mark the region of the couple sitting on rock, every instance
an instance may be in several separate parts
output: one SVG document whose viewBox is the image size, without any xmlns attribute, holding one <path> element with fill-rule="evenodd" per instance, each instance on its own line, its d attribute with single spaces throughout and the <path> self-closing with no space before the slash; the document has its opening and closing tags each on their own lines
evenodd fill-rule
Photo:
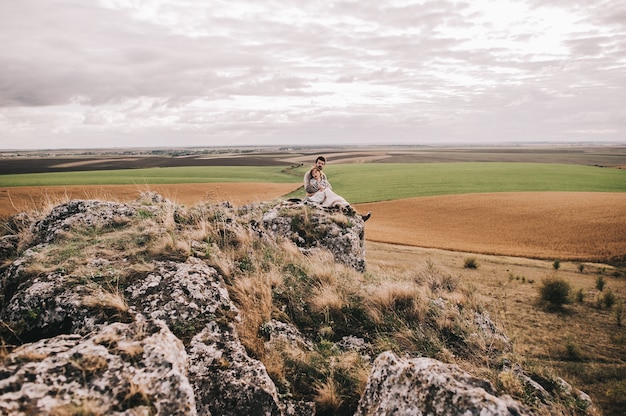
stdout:
<svg viewBox="0 0 626 416">
<path fill-rule="evenodd" d="M 313 167 L 304 175 L 304 186 L 307 196 L 305 200 L 318 204 L 324 207 L 339 207 L 348 214 L 356 215 L 356 211 L 344 198 L 332 191 L 332 187 L 328 181 L 326 176 L 322 171 L 327 159 L 323 156 L 318 156 Z M 371 211 L 366 214 L 361 216 L 363 221 L 367 221 L 371 215 Z"/>
</svg>

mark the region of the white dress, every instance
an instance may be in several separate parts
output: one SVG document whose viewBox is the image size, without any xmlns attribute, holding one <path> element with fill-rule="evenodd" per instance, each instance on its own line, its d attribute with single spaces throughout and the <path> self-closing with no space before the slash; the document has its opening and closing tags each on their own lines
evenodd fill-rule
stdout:
<svg viewBox="0 0 626 416">
<path fill-rule="evenodd" d="M 313 202 L 321 205 L 325 207 L 338 206 L 348 206 L 349 204 L 344 198 L 332 191 L 325 180 L 317 181 L 316 179 L 312 178 L 310 182 L 311 187 L 318 189 L 314 194 L 308 197 L 309 200 Z M 324 189 L 320 188 L 324 187 Z"/>
</svg>

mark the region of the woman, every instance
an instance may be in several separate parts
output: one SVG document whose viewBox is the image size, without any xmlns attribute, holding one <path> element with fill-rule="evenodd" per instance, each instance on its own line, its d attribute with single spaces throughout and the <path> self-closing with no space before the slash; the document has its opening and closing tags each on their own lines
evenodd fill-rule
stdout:
<svg viewBox="0 0 626 416">
<path fill-rule="evenodd" d="M 311 176 L 309 190 L 314 191 L 314 193 L 306 198 L 312 202 L 319 204 L 324 207 L 330 207 L 337 206 L 349 214 L 358 215 L 355 209 L 342 197 L 332 191 L 324 175 L 318 167 L 313 167 L 311 170 Z M 365 215 L 360 216 L 365 223 L 371 216 L 371 212 L 369 212 Z"/>
<path fill-rule="evenodd" d="M 311 170 L 311 176 L 309 189 L 315 192 L 307 198 L 312 202 L 319 204 L 326 207 L 338 206 L 348 208 L 353 211 L 354 211 L 348 202 L 342 197 L 332 191 L 327 181 L 322 175 L 321 170 L 317 167 L 313 167 Z"/>
</svg>

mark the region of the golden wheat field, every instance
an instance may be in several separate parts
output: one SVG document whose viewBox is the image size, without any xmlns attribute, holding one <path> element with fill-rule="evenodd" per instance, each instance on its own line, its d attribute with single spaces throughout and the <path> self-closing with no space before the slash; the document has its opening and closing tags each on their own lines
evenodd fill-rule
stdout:
<svg viewBox="0 0 626 416">
<path fill-rule="evenodd" d="M 0 218 L 5 218 L 18 212 L 48 208 L 58 203 L 73 199 L 94 199 L 118 201 L 128 201 L 137 199 L 142 192 L 153 191 L 158 193 L 174 202 L 188 206 L 205 201 L 216 202 L 229 201 L 236 205 L 272 200 L 293 191 L 296 186 L 291 184 L 253 183 L 200 183 L 196 184 L 137 185 L 92 185 L 70 186 L 35 186 L 0 188 Z"/>
<path fill-rule="evenodd" d="M 626 254 L 626 193 L 615 193 L 536 192 L 532 193 L 499 193 L 454 195 L 416 198 L 356 205 L 360 212 L 370 211 L 374 213 L 366 228 L 366 240 L 371 241 L 465 252 L 549 259 L 596 261 L 606 261 Z M 45 208 L 68 199 L 106 199 L 124 201 L 136 199 L 142 191 L 154 191 L 175 202 L 188 206 L 204 201 L 219 202 L 227 200 L 237 205 L 279 198 L 295 189 L 293 184 L 242 183 L 209 183 L 205 184 L 179 184 L 140 186 L 132 185 L 37 187 L 0 188 L 0 217 L 6 217 L 18 212 Z"/>
<path fill-rule="evenodd" d="M 455 195 L 417 198 L 360 205 L 359 209 L 376 213 L 367 225 L 367 238 L 374 241 L 406 245 L 490 254 L 550 259 L 603 261 L 626 255 L 626 193 L 614 193 L 534 192 L 530 193 L 498 193 Z"/>
</svg>

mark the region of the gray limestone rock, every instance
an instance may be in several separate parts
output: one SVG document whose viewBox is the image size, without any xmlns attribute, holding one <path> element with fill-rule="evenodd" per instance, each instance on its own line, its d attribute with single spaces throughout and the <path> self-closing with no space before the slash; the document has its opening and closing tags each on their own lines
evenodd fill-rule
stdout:
<svg viewBox="0 0 626 416">
<path fill-rule="evenodd" d="M 119 415 L 142 414 L 177 415 L 196 415 L 195 396 L 187 375 L 187 355 L 182 344 L 161 321 L 138 321 L 131 324 L 113 323 L 85 337 L 75 334 L 57 336 L 19 347 L 8 356 L 0 367 L 0 414 L 9 415 L 40 414 L 96 414 Z"/>
<path fill-rule="evenodd" d="M 366 270 L 364 239 L 364 221 L 359 215 L 353 212 L 347 213 L 337 208 L 326 209 L 318 206 L 301 202 L 285 202 L 274 207 L 263 215 L 264 226 L 268 231 L 293 241 L 302 252 L 306 253 L 317 248 L 322 248 L 330 251 L 337 262 L 353 268 L 358 271 L 362 272 Z"/>
<path fill-rule="evenodd" d="M 364 393 L 361 399 L 355 416 L 378 416 L 395 414 L 412 415 L 479 415 L 483 416 L 522 415 L 532 415 L 531 411 L 508 396 L 497 396 L 494 388 L 488 381 L 474 377 L 462 370 L 456 365 L 446 364 L 430 358 L 400 359 L 391 352 L 384 352 L 376 359 Z"/>
</svg>

